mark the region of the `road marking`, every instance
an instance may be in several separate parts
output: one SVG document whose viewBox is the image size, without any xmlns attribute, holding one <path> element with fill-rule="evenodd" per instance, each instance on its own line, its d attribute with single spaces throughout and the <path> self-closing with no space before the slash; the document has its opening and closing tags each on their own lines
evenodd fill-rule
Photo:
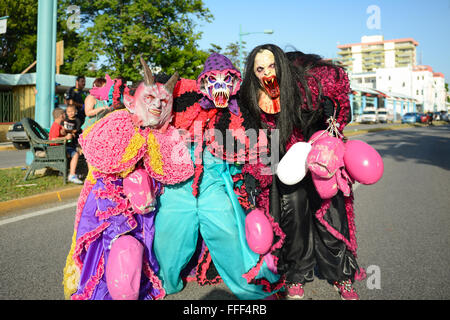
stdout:
<svg viewBox="0 0 450 320">
<path fill-rule="evenodd" d="M 394 148 L 398 148 L 403 145 L 407 144 L 409 144 L 405 142 L 401 142 L 397 144 L 394 146 Z"/>
<path fill-rule="evenodd" d="M 72 207 L 76 207 L 77 203 L 78 202 L 73 202 L 61 206 L 45 209 L 39 211 L 21 215 L 12 218 L 6 219 L 0 221 L 0 226 L 20 221 L 26 219 L 55 212 L 61 210 L 67 209 Z"/>
</svg>

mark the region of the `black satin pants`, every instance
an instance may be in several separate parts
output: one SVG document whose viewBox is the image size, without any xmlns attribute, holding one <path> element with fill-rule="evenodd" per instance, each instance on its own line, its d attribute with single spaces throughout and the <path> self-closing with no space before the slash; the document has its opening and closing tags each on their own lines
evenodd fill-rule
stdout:
<svg viewBox="0 0 450 320">
<path fill-rule="evenodd" d="M 275 253 L 279 259 L 278 264 L 278 273 L 285 276 L 286 284 L 295 283 L 303 283 L 314 280 L 314 269 L 317 268 L 321 276 L 331 282 L 350 279 L 354 280 L 355 272 L 358 268 L 355 257 L 347 248 L 346 244 L 332 235 L 320 222 L 315 215 L 316 211 L 321 207 L 322 201 L 313 184 L 310 173 L 301 182 L 292 186 L 285 185 L 274 176 L 274 181 L 272 185 L 270 198 L 272 215 L 279 224 L 286 236 L 283 246 Z M 339 192 L 333 199 L 330 207 L 324 217 L 326 221 L 348 239 L 349 235 L 348 225 L 343 193 Z"/>
</svg>

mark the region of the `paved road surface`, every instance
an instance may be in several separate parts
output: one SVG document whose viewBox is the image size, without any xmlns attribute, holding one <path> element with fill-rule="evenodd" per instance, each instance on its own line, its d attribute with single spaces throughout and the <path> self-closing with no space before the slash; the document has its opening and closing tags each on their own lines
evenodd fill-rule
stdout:
<svg viewBox="0 0 450 320">
<path fill-rule="evenodd" d="M 359 264 L 368 270 L 368 279 L 355 285 L 362 299 L 383 300 L 414 299 L 450 299 L 450 231 L 449 197 L 450 171 L 450 126 L 416 128 L 367 134 L 352 138 L 366 141 L 378 150 L 383 157 L 385 169 L 383 178 L 373 186 L 355 185 L 355 206 L 358 244 Z M 0 220 L 0 299 L 63 299 L 62 274 L 72 235 L 75 207 L 67 208 L 17 221 L 9 219 L 16 217 L 25 218 L 24 213 L 32 214 L 49 206 L 44 206 L 23 212 L 17 212 Z M 166 297 L 170 299 L 188 300 L 235 299 L 225 286 L 200 287 L 192 282 L 180 293 Z M 317 278 L 311 283 L 305 284 L 306 299 L 321 300 L 339 300 L 337 293 L 323 280 Z"/>
</svg>

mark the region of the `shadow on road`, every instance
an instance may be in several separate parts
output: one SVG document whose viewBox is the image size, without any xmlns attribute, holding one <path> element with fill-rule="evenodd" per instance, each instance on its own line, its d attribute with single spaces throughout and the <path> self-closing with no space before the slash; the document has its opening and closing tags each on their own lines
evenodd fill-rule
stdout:
<svg viewBox="0 0 450 320">
<path fill-rule="evenodd" d="M 369 138 L 369 144 L 373 146 L 376 145 L 377 150 L 383 158 L 389 157 L 397 161 L 414 161 L 421 164 L 425 164 L 439 167 L 450 171 L 450 162 L 448 158 L 450 151 L 450 139 L 442 136 L 449 133 L 450 126 L 436 126 L 424 127 L 423 130 L 398 130 L 370 133 L 364 135 Z M 358 139 L 358 137 L 352 137 L 349 139 Z M 422 147 L 422 151 L 417 149 Z"/>
</svg>

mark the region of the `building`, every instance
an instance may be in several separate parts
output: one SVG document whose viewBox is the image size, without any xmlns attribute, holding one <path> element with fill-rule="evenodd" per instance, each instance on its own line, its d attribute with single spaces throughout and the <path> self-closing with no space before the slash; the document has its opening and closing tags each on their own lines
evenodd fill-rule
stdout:
<svg viewBox="0 0 450 320">
<path fill-rule="evenodd" d="M 419 44 L 412 38 L 388 40 L 384 40 L 383 36 L 365 36 L 361 38 L 361 43 L 341 45 L 338 46 L 338 62 L 345 67 L 348 73 L 353 91 L 351 95 L 353 115 L 356 120 L 366 106 L 382 107 L 386 108 L 394 120 L 398 120 L 404 113 L 413 111 L 422 112 L 447 110 L 446 99 L 445 79 L 443 74 L 439 72 L 434 72 L 430 66 L 416 64 L 416 48 Z"/>
<path fill-rule="evenodd" d="M 376 69 L 383 68 L 393 68 L 411 66 L 416 65 L 416 48 L 419 43 L 412 38 L 385 40 L 382 35 L 376 35 L 374 36 L 363 36 L 360 43 L 338 45 L 339 53 L 339 61 L 345 66 L 348 71 L 355 73 L 361 73 L 370 72 Z"/>
</svg>

